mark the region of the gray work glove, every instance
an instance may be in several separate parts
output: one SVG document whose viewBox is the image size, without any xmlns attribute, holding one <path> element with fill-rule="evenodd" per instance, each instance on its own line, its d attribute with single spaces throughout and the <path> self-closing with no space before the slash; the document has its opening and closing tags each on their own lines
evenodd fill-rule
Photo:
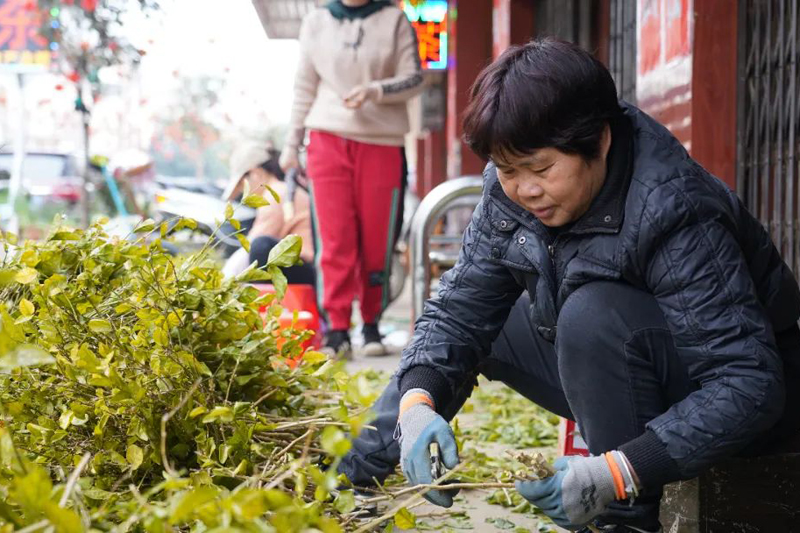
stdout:
<svg viewBox="0 0 800 533">
<path fill-rule="evenodd" d="M 401 466 L 404 474 L 411 485 L 432 483 L 431 460 L 429 448 L 432 442 L 438 443 L 442 461 L 448 469 L 455 468 L 459 461 L 456 441 L 451 427 L 433 408 L 434 404 L 430 395 L 424 389 L 411 389 L 401 397 L 399 422 L 401 457 Z M 433 504 L 445 507 L 451 507 L 457 490 L 440 491 L 431 489 L 424 497 Z"/>
<path fill-rule="evenodd" d="M 615 488 L 614 479 L 605 456 L 592 457 L 561 457 L 553 465 L 557 472 L 554 476 L 539 481 L 516 481 L 516 488 L 519 493 L 534 505 L 538 507 L 558 525 L 569 530 L 576 530 L 591 522 L 593 518 L 604 512 L 607 506 L 616 499 L 623 499 Z M 626 461 L 622 452 L 612 452 L 622 473 L 623 468 L 619 461 Z M 622 478 L 626 485 L 633 482 L 627 474 L 631 470 L 626 470 Z"/>
</svg>

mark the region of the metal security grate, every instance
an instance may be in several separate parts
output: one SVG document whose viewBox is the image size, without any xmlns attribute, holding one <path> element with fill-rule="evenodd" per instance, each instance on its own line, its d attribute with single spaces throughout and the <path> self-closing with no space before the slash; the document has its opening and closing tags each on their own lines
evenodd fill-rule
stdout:
<svg viewBox="0 0 800 533">
<path fill-rule="evenodd" d="M 636 0 L 613 0 L 609 1 L 610 9 L 609 62 L 609 69 L 617 86 L 620 97 L 630 103 L 636 103 L 637 36 L 636 32 L 637 16 Z"/>
<path fill-rule="evenodd" d="M 796 275 L 800 274 L 800 255 L 798 217 L 800 202 L 799 170 L 797 160 L 800 121 L 798 99 L 798 51 L 800 47 L 798 29 L 798 0 L 739 0 L 739 62 L 737 180 L 737 191 L 750 211 L 767 227 L 784 258 Z"/>
</svg>

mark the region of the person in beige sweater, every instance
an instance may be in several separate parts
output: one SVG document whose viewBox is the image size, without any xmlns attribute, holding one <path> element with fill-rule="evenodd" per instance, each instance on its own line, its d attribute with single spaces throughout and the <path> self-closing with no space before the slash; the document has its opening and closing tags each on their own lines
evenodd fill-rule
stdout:
<svg viewBox="0 0 800 533">
<path fill-rule="evenodd" d="M 290 126 L 280 163 L 284 170 L 299 166 L 298 154 L 308 129 L 307 172 L 310 180 L 318 243 L 317 265 L 319 301 L 329 328 L 325 343 L 326 352 L 344 357 L 350 357 L 349 331 L 353 300 L 357 297 L 364 325 L 365 355 L 385 354 L 378 328 L 378 321 L 388 301 L 391 251 L 397 234 L 405 182 L 404 135 L 410 130 L 406 101 L 419 92 L 423 82 L 415 31 L 403 13 L 391 2 L 380 0 L 335 0 L 305 16 L 300 31 L 300 58 L 296 77 Z"/>
<path fill-rule="evenodd" d="M 315 284 L 314 259 L 314 244 L 311 226 L 310 201 L 308 194 L 301 188 L 296 188 L 291 198 L 285 179 L 284 173 L 278 164 L 279 152 L 260 143 L 245 143 L 236 149 L 231 158 L 232 179 L 223 195 L 225 200 L 232 200 L 242 193 L 245 180 L 251 193 L 263 195 L 271 204 L 258 208 L 254 222 L 247 236 L 251 244 L 249 253 L 243 248 L 234 253 L 223 268 L 223 272 L 228 276 L 236 275 L 255 260 L 260 268 L 265 265 L 271 249 L 284 237 L 294 234 L 299 235 L 303 242 L 300 256 L 304 264 L 284 269 L 288 282 L 292 284 Z M 282 201 L 276 203 L 268 188 L 276 192 Z"/>
</svg>

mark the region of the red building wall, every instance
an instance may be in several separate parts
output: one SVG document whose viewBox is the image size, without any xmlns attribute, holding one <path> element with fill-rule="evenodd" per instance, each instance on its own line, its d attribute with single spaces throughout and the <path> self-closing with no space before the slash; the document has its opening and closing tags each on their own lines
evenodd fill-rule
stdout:
<svg viewBox="0 0 800 533">
<path fill-rule="evenodd" d="M 735 187 L 736 149 L 737 49 L 737 3 L 729 0 L 638 0 L 638 37 L 637 100 L 639 107 L 665 125 L 684 145 L 695 159 L 733 188 Z"/>
</svg>

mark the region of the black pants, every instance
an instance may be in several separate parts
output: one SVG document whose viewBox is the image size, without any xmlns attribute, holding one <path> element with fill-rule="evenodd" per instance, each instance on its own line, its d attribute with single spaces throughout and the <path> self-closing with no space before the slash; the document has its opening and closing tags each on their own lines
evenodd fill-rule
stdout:
<svg viewBox="0 0 800 533">
<path fill-rule="evenodd" d="M 278 244 L 279 240 L 269 236 L 256 237 L 251 243 L 249 262 L 257 261 L 259 268 L 265 266 L 272 248 Z M 294 266 L 288 268 L 282 269 L 284 274 L 287 278 L 288 284 L 301 284 L 314 285 L 316 280 L 315 270 L 312 264 L 307 263 Z"/>
<path fill-rule="evenodd" d="M 624 283 L 598 282 L 583 286 L 571 295 L 560 311 L 556 346 L 544 341 L 530 324 L 528 294 L 523 295 L 515 305 L 489 356 L 482 361 L 478 371 L 489 379 L 502 381 L 533 402 L 563 417 L 576 420 L 592 454 L 599 454 L 616 448 L 644 432 L 645 424 L 698 388 L 689 378 L 679 358 L 663 315 L 653 296 Z M 355 485 L 371 485 L 374 478 L 380 481 L 393 472 L 399 461 L 399 447 L 392 437 L 397 421 L 400 397 L 395 377 L 373 406 L 377 419 L 371 423 L 377 430 L 364 430 L 354 442 L 352 451 L 345 457 L 340 469 Z M 602 518 L 608 522 L 657 529 L 661 493 L 660 489 L 640 496 L 632 507 L 625 503 L 613 503 Z M 476 382 L 476 377 L 466 380 L 452 401 L 440 414 L 451 420 L 468 398 Z M 780 347 L 796 355 L 800 346 L 800 336 L 796 327 Z M 797 393 L 790 396 L 786 401 L 798 406 Z"/>
</svg>

